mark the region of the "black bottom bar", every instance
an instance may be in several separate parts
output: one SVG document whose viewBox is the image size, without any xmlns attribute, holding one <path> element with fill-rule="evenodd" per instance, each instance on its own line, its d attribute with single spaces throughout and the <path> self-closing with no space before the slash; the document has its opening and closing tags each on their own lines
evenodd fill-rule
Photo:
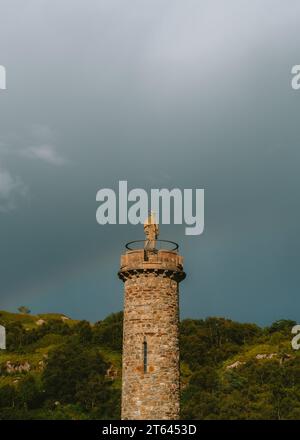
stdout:
<svg viewBox="0 0 300 440">
<path fill-rule="evenodd" d="M 212 435 L 224 436 L 227 434 L 231 436 L 231 439 L 241 439 L 241 435 L 272 434 L 270 433 L 286 435 L 290 433 L 299 433 L 300 429 L 300 421 L 102 421 L 48 421 L 0 421 L 0 428 L 10 436 L 19 435 L 23 438 L 29 435 L 31 439 L 41 439 L 41 436 L 55 436 L 59 439 L 63 433 L 68 438 L 73 435 L 84 440 L 89 440 L 111 438 L 130 438 L 134 439 L 143 438 L 178 438 L 184 435 L 186 438 L 205 439 L 211 439 Z"/>
</svg>

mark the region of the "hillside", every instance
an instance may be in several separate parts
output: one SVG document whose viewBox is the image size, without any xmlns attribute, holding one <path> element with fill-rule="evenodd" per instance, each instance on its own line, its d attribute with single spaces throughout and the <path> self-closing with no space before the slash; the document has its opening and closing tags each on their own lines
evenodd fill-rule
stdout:
<svg viewBox="0 0 300 440">
<path fill-rule="evenodd" d="M 122 323 L 122 312 L 113 314 L 93 325 L 85 321 L 76 321 L 60 314 L 45 314 L 41 315 L 17 314 L 0 311 L 0 323 L 7 328 L 7 350 L 0 350 L 0 419 L 120 419 Z M 264 329 L 252 324 L 243 324 L 222 318 L 208 318 L 204 320 L 183 320 L 180 325 L 182 401 L 182 419 L 300 419 L 300 353 L 291 349 L 291 329 L 295 322 L 285 320 L 279 321 Z"/>
</svg>

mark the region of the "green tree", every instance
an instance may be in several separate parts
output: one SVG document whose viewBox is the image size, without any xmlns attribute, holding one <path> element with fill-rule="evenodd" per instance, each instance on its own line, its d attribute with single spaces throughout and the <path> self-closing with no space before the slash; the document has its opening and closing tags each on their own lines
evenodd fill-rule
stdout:
<svg viewBox="0 0 300 440">
<path fill-rule="evenodd" d="M 123 326 L 123 312 L 119 312 L 110 315 L 102 321 L 97 322 L 93 328 L 93 342 L 115 351 L 122 351 Z"/>
<path fill-rule="evenodd" d="M 76 333 L 74 334 L 78 334 L 80 342 L 86 344 L 90 343 L 92 339 L 93 335 L 90 323 L 88 321 L 82 320 L 84 321 L 81 321 L 74 326 L 73 331 Z"/>
<path fill-rule="evenodd" d="M 81 345 L 74 342 L 70 342 L 59 347 L 50 354 L 46 367 L 43 374 L 43 381 L 45 386 L 46 394 L 49 398 L 65 403 L 69 403 L 74 402 L 76 393 L 81 384 L 86 384 L 90 376 L 96 374 L 104 376 L 108 366 L 96 348 L 87 349 Z"/>
<path fill-rule="evenodd" d="M 10 385 L 5 385 L 0 388 L 0 408 L 13 408 L 15 405 L 16 397 L 17 393 L 15 387 Z"/>
<path fill-rule="evenodd" d="M 20 306 L 18 309 L 18 311 L 22 314 L 30 314 L 31 312 L 31 311 L 28 307 L 24 306 Z"/>
<path fill-rule="evenodd" d="M 28 375 L 19 383 L 17 391 L 17 397 L 18 405 L 27 409 L 31 409 L 40 407 L 44 399 L 44 396 L 41 389 L 38 384 L 37 381 L 33 375 Z"/>
</svg>

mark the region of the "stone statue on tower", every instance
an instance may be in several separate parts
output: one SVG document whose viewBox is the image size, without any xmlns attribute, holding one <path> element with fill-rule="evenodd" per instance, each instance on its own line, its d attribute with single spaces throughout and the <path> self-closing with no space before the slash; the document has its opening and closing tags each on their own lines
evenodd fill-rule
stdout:
<svg viewBox="0 0 300 440">
<path fill-rule="evenodd" d="M 156 248 L 156 241 L 158 237 L 159 233 L 159 227 L 156 221 L 156 217 L 154 212 L 152 211 L 151 211 L 144 224 L 144 230 L 146 237 L 144 249 L 147 250 L 155 250 Z"/>
</svg>

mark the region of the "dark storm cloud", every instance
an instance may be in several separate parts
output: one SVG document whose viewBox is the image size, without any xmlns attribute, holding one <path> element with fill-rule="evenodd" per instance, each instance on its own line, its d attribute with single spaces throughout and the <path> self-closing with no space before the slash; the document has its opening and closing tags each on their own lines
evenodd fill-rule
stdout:
<svg viewBox="0 0 300 440">
<path fill-rule="evenodd" d="M 94 320 L 122 307 L 122 286 L 115 278 L 123 243 L 142 236 L 142 227 L 116 226 L 99 227 L 95 220 L 97 190 L 102 187 L 117 188 L 118 180 L 127 179 L 130 187 L 155 188 L 205 188 L 205 234 L 200 237 L 184 237 L 184 227 L 162 227 L 162 236 L 181 243 L 189 277 L 182 286 L 182 315 L 187 316 L 225 315 L 237 319 L 265 322 L 282 317 L 297 318 L 299 276 L 296 262 L 299 256 L 299 205 L 298 201 L 299 173 L 299 125 L 300 95 L 289 87 L 291 65 L 299 64 L 298 21 L 300 7 L 297 1 L 169 1 L 21 1 L 1 1 L 0 36 L 0 61 L 7 69 L 7 90 L 0 95 L 0 206 L 7 207 L 0 212 L 1 238 L 0 258 L 1 276 L 0 288 L 1 308 L 12 308 L 24 302 L 35 311 L 57 310 Z"/>
</svg>

